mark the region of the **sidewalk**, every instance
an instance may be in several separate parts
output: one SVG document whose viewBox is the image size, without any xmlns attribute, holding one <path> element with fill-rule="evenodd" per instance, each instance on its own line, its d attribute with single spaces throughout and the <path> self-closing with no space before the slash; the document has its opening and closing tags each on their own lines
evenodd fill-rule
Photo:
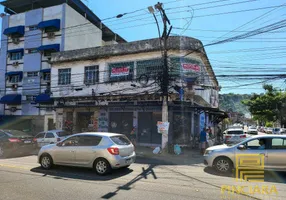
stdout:
<svg viewBox="0 0 286 200">
<path fill-rule="evenodd" d="M 152 161 L 157 161 L 158 164 L 175 165 L 191 165 L 204 166 L 203 161 L 203 156 L 201 155 L 199 150 L 194 150 L 182 148 L 182 154 L 178 155 L 170 154 L 166 153 L 158 154 L 153 154 L 153 151 L 154 147 L 144 147 L 138 146 L 134 149 L 136 150 L 136 154 L 138 158 L 143 158 L 148 159 Z"/>
</svg>

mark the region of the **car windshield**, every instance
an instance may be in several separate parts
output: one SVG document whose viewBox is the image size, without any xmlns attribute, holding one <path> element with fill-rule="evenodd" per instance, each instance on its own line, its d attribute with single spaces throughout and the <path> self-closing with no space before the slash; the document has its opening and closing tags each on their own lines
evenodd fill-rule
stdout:
<svg viewBox="0 0 286 200">
<path fill-rule="evenodd" d="M 118 145 L 129 145 L 132 143 L 126 138 L 128 137 L 122 136 L 113 136 L 111 137 L 110 137 L 113 142 Z"/>
<path fill-rule="evenodd" d="M 11 137 L 28 137 L 31 136 L 26 133 L 18 130 L 3 130 L 2 132 L 8 133 L 7 134 Z"/>
<path fill-rule="evenodd" d="M 65 137 L 70 135 L 70 133 L 65 131 L 59 131 L 61 132 L 56 132 L 56 134 L 60 137 Z"/>
</svg>

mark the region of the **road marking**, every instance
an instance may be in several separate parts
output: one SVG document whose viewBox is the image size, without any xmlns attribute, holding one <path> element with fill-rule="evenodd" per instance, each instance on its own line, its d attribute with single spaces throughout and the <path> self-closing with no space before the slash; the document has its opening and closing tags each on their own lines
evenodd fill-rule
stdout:
<svg viewBox="0 0 286 200">
<path fill-rule="evenodd" d="M 4 164 L 0 164 L 0 167 L 4 167 L 11 168 L 21 169 L 30 170 L 31 168 L 24 167 L 22 166 L 12 165 Z"/>
</svg>

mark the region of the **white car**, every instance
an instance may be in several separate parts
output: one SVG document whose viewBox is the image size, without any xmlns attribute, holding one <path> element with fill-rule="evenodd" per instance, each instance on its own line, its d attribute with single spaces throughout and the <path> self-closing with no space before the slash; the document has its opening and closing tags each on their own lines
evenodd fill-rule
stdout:
<svg viewBox="0 0 286 200">
<path fill-rule="evenodd" d="M 249 127 L 247 133 L 251 135 L 257 135 L 258 133 L 257 128 L 255 127 Z"/>
<path fill-rule="evenodd" d="M 229 128 L 231 129 L 227 129 L 224 133 L 224 141 L 226 144 L 235 143 L 241 142 L 243 140 L 247 137 L 249 137 L 249 135 L 244 133 L 244 130 L 240 128 Z"/>
<path fill-rule="evenodd" d="M 49 144 L 53 144 L 58 142 L 62 140 L 71 134 L 63 130 L 48 130 L 50 131 L 42 132 L 38 133 L 34 138 L 34 141 L 37 141 L 37 144 L 40 149 L 42 147 Z"/>
</svg>

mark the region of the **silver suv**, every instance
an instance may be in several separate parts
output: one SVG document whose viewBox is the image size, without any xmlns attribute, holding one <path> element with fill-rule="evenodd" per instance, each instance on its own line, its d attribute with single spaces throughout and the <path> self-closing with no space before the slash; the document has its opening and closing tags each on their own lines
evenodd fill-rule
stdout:
<svg viewBox="0 0 286 200">
<path fill-rule="evenodd" d="M 133 144 L 122 134 L 110 133 L 103 133 L 94 132 L 90 133 L 85 133 L 75 134 L 56 144 L 52 144 L 44 146 L 39 150 L 38 156 L 38 161 L 44 169 L 50 169 L 54 165 L 64 165 L 80 167 L 94 168 L 99 175 L 103 175 L 107 173 L 116 168 L 127 167 L 135 162 L 136 157 Z"/>
<path fill-rule="evenodd" d="M 206 149 L 204 156 L 204 164 L 210 167 L 214 167 L 217 171 L 225 173 L 226 172 L 230 172 L 236 165 L 236 156 L 241 155 L 264 155 L 264 170 L 286 171 L 286 161 L 285 157 L 286 153 L 286 136 L 280 135 L 258 135 L 256 136 L 248 137 L 243 141 L 237 144 L 231 146 L 223 145 L 214 146 Z"/>
</svg>

